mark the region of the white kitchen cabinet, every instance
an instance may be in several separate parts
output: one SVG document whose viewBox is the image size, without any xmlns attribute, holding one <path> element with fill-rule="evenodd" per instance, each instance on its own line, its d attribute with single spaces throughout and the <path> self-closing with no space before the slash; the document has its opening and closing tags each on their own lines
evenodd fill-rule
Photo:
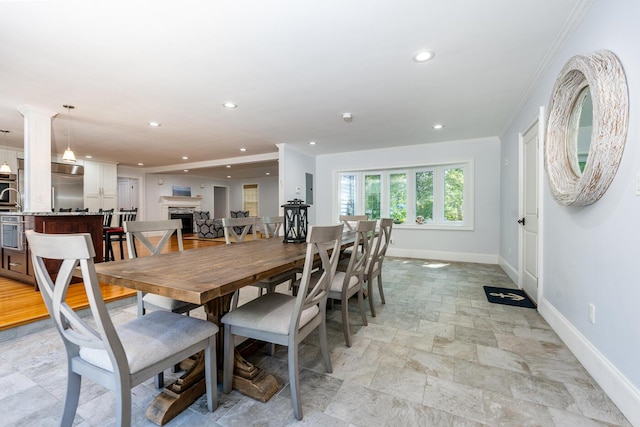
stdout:
<svg viewBox="0 0 640 427">
<path fill-rule="evenodd" d="M 100 209 L 106 210 L 111 209 L 115 209 L 117 205 L 117 165 L 115 164 L 90 161 L 84 161 L 84 206 L 91 212 L 96 212 Z"/>
</svg>

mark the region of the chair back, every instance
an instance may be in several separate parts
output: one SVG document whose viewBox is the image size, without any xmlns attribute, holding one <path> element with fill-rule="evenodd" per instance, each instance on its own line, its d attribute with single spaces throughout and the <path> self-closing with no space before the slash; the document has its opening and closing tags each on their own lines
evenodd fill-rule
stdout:
<svg viewBox="0 0 640 427">
<path fill-rule="evenodd" d="M 113 209 L 104 210 L 100 210 L 100 211 L 103 215 L 103 228 L 107 228 L 111 227 L 111 224 L 114 213 L 114 209 L 112 208 Z"/>
<path fill-rule="evenodd" d="M 256 223 L 256 217 L 244 217 L 242 218 L 224 218 L 222 219 L 226 244 L 230 244 L 232 238 L 235 243 L 243 242 L 249 231 L 252 230 L 253 234 L 253 239 L 257 240 Z M 237 231 L 241 229 L 241 231 Z"/>
<path fill-rule="evenodd" d="M 393 223 L 393 219 L 389 218 L 381 218 L 378 235 L 375 240 L 375 244 L 372 250 L 369 264 L 367 267 L 367 274 L 370 278 L 374 276 L 374 272 L 380 269 L 388 247 L 390 243 L 390 239 Z"/>
<path fill-rule="evenodd" d="M 72 208 L 59 208 L 59 212 L 72 212 Z"/>
<path fill-rule="evenodd" d="M 343 289 L 347 288 L 352 276 L 364 277 L 363 276 L 374 245 L 376 220 L 368 221 L 361 220 L 356 223 L 354 243 L 349 262 L 346 270 Z"/>
<path fill-rule="evenodd" d="M 89 210 L 88 208 L 80 209 L 82 208 L 77 208 L 76 207 L 75 212 L 83 212 L 87 213 Z"/>
<path fill-rule="evenodd" d="M 183 225 L 180 219 L 172 220 L 144 221 L 124 221 L 124 229 L 126 236 L 128 255 L 130 259 L 137 257 L 137 251 L 135 243 L 136 240 L 141 243 L 154 255 L 160 254 L 168 241 L 169 241 L 173 234 L 177 234 L 178 247 L 180 252 L 184 250 L 182 236 L 182 229 Z M 148 232 L 162 232 L 162 236 L 157 245 L 151 242 L 144 233 Z"/>
<path fill-rule="evenodd" d="M 280 230 L 284 223 L 284 216 L 280 216 L 276 217 L 263 217 L 262 220 L 263 227 L 263 231 L 265 235 L 265 238 L 270 238 L 279 235 Z"/>
<path fill-rule="evenodd" d="M 119 227 L 123 227 L 124 222 L 129 221 L 135 221 L 137 216 L 137 212 L 138 208 L 127 209 L 121 208 L 119 213 L 119 217 L 118 221 Z"/>
<path fill-rule="evenodd" d="M 358 221 L 367 221 L 369 216 L 365 215 L 340 215 L 339 219 L 342 223 L 343 222 L 345 226 L 348 231 L 354 231 L 356 225 Z"/>
<path fill-rule="evenodd" d="M 129 367 L 123 347 L 112 323 L 101 293 L 93 261 L 95 254 L 90 233 L 70 234 L 41 234 L 30 230 L 25 232 L 30 247 L 35 276 L 48 310 L 64 342 L 69 359 L 78 357 L 81 348 L 103 350 L 107 352 L 114 374 L 129 375 Z M 83 282 L 95 326 L 85 321 L 66 303 L 67 290 L 77 266 L 81 268 Z M 54 259 L 63 261 L 54 282 L 45 265 L 45 259 Z"/>
<path fill-rule="evenodd" d="M 335 274 L 340 256 L 340 252 L 343 224 L 331 226 L 311 226 L 307 239 L 307 247 L 304 266 L 290 325 L 289 333 L 291 337 L 297 334 L 302 313 L 315 305 L 319 305 L 320 313 L 325 313 L 328 293 Z M 314 268 L 314 260 L 318 255 L 322 264 L 320 276 L 318 280 L 312 279 L 312 275 Z"/>
</svg>

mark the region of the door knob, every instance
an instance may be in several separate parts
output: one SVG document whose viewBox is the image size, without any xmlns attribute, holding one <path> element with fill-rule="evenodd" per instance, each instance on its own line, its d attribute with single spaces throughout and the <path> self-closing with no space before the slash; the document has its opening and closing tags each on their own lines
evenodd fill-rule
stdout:
<svg viewBox="0 0 640 427">
<path fill-rule="evenodd" d="M 524 218 L 520 219 L 517 221 L 518 223 L 523 225 L 524 227 L 525 223 L 525 218 L 523 217 Z"/>
</svg>

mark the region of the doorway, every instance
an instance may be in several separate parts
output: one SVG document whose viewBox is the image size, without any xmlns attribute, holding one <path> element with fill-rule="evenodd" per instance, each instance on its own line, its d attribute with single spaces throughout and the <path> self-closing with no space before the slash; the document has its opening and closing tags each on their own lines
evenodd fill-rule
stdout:
<svg viewBox="0 0 640 427">
<path fill-rule="evenodd" d="M 521 172 L 520 199 L 520 217 L 518 221 L 520 228 L 520 269 L 519 273 L 522 288 L 536 304 L 539 297 L 539 288 L 538 284 L 540 251 L 539 226 L 539 190 L 541 141 L 543 117 L 541 108 L 540 115 L 524 134 L 520 134 Z"/>
<path fill-rule="evenodd" d="M 228 200 L 228 187 L 218 186 L 214 186 L 213 191 L 213 218 L 224 218 L 229 217 Z"/>
<path fill-rule="evenodd" d="M 130 178 L 118 177 L 117 181 L 118 185 L 118 201 L 117 206 L 118 210 L 123 209 L 139 208 L 139 182 L 137 178 Z"/>
</svg>

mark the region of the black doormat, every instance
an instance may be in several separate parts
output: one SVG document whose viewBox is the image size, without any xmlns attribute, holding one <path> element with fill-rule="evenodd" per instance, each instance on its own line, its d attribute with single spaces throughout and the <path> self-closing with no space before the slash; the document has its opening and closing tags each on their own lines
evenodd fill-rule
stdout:
<svg viewBox="0 0 640 427">
<path fill-rule="evenodd" d="M 515 289 L 484 286 L 484 291 L 489 302 L 493 303 L 510 305 L 531 308 L 536 308 L 536 306 L 527 296 L 522 290 Z"/>
</svg>

